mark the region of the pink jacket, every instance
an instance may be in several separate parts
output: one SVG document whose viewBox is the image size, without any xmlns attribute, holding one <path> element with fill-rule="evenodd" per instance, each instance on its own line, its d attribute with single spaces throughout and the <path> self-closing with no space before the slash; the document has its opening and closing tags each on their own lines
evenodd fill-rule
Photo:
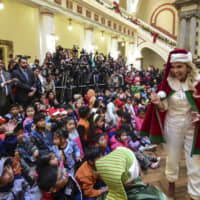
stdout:
<svg viewBox="0 0 200 200">
<path fill-rule="evenodd" d="M 135 117 L 135 121 L 136 125 L 135 130 L 139 132 L 141 130 L 142 124 L 144 120 L 144 119 L 137 117 Z"/>
<path fill-rule="evenodd" d="M 84 154 L 82 144 L 80 138 L 76 129 L 73 130 L 73 131 L 68 134 L 70 135 L 68 135 L 70 140 L 74 141 L 76 143 L 80 150 L 81 158 L 84 158 Z"/>
<path fill-rule="evenodd" d="M 125 147 L 129 148 L 128 141 L 125 142 L 125 144 L 120 142 L 120 141 L 115 138 L 115 135 L 111 137 L 110 144 L 111 151 L 115 150 L 116 148 L 122 146 L 120 147 Z"/>
</svg>

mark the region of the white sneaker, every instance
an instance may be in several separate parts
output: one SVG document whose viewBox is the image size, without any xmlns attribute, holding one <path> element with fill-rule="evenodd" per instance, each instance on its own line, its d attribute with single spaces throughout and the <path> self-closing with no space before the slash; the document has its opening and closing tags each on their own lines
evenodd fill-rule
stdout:
<svg viewBox="0 0 200 200">
<path fill-rule="evenodd" d="M 150 145 L 146 144 L 144 147 L 144 151 L 151 151 L 156 149 L 158 145 Z"/>
<path fill-rule="evenodd" d="M 157 161 L 151 164 L 150 168 L 155 169 L 159 167 L 160 165 L 160 159 L 161 161 L 160 157 L 157 157 Z"/>
</svg>

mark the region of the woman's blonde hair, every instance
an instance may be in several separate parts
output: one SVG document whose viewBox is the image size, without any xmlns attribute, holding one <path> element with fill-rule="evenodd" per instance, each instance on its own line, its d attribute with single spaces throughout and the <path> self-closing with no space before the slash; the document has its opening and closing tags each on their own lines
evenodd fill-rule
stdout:
<svg viewBox="0 0 200 200">
<path fill-rule="evenodd" d="M 200 81 L 196 79 L 198 74 L 198 72 L 196 68 L 195 64 L 191 63 L 193 62 L 190 62 L 186 63 L 187 65 L 191 70 L 189 71 L 187 76 L 188 80 L 188 85 L 190 90 L 193 91 L 193 96 L 196 97 L 200 97 L 200 96 L 197 96 L 197 89 L 196 89 L 194 84 L 195 82 L 199 82 Z"/>
</svg>

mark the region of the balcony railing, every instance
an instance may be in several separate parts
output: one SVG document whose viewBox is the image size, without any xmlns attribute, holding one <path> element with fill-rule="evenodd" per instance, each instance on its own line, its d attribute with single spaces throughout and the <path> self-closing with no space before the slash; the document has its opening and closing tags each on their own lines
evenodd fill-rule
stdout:
<svg viewBox="0 0 200 200">
<path fill-rule="evenodd" d="M 156 34 L 156 40 L 157 40 L 161 41 L 159 42 L 165 44 L 170 48 L 172 48 L 176 47 L 176 40 L 175 40 L 154 27 L 139 19 L 133 18 L 133 16 L 124 9 L 120 7 L 118 7 L 118 14 L 119 14 L 125 19 L 130 22 L 130 21 L 139 27 L 137 29 L 138 33 L 148 35 L 148 37 L 150 36 L 152 37 L 150 38 L 155 37 L 154 35 Z M 93 0 L 108 8 L 112 10 L 114 11 L 112 12 L 116 12 L 116 5 L 115 5 L 111 2 L 108 0 Z"/>
</svg>

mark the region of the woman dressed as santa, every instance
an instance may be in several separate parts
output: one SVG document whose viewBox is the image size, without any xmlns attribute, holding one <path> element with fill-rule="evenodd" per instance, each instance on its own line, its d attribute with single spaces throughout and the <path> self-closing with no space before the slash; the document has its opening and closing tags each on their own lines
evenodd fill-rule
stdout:
<svg viewBox="0 0 200 200">
<path fill-rule="evenodd" d="M 142 136 L 148 135 L 153 142 L 158 143 L 166 143 L 167 151 L 167 157 L 165 173 L 169 183 L 168 195 L 169 199 L 173 199 L 175 195 L 175 183 L 178 179 L 179 171 L 179 163 L 183 147 L 184 147 L 185 153 L 187 171 L 188 181 L 188 192 L 192 200 L 200 200 L 200 127 L 199 129 L 200 121 L 200 79 L 197 74 L 195 65 L 192 62 L 192 54 L 183 49 L 176 49 L 169 54 L 169 56 L 164 77 L 162 82 L 158 89 L 157 93 L 152 93 L 151 98 L 151 103 L 149 106 L 141 131 Z"/>
</svg>

